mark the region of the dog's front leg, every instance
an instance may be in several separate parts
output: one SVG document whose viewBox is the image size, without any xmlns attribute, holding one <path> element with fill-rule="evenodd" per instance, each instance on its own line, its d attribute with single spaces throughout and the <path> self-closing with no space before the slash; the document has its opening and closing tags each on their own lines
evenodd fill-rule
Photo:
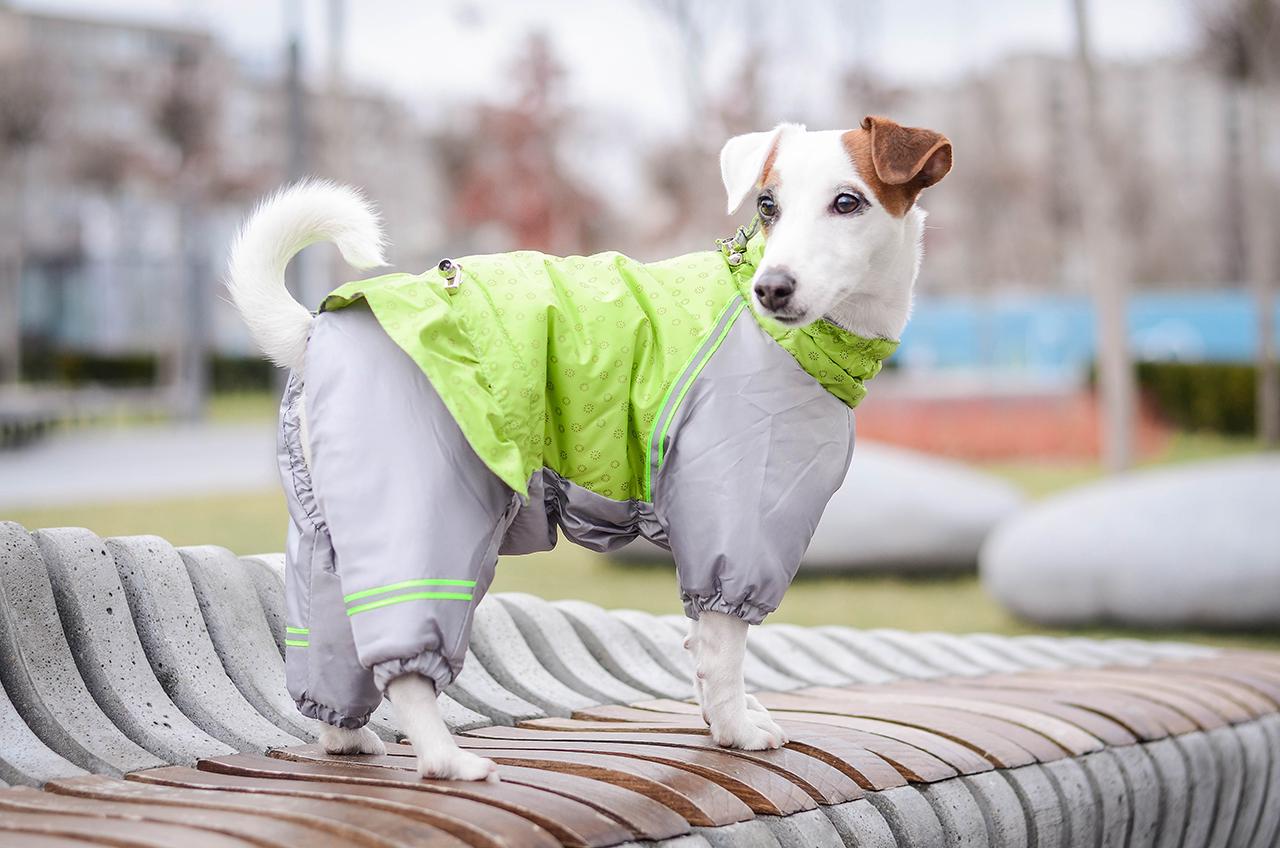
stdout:
<svg viewBox="0 0 1280 848">
<path fill-rule="evenodd" d="M 704 612 L 691 628 L 688 642 L 695 661 L 695 684 L 704 719 L 708 723 L 712 736 L 719 745 L 746 750 L 776 749 L 787 742 L 786 735 L 755 698 L 745 694 L 743 671 L 748 624 L 737 617 L 715 612 Z"/>
<path fill-rule="evenodd" d="M 699 631 L 700 619 L 691 619 L 689 623 L 688 634 L 683 643 L 683 647 L 691 654 L 694 664 L 693 684 L 696 699 L 702 711 L 701 716 L 704 723 L 711 724 L 706 710 L 704 694 L 704 673 L 698 664 L 697 641 Z"/>
<path fill-rule="evenodd" d="M 419 774 L 425 778 L 496 782 L 499 780 L 496 763 L 459 748 L 439 712 L 434 683 L 430 680 L 418 674 L 406 674 L 391 681 L 387 691 L 401 729 L 408 737 L 415 751 Z"/>
</svg>

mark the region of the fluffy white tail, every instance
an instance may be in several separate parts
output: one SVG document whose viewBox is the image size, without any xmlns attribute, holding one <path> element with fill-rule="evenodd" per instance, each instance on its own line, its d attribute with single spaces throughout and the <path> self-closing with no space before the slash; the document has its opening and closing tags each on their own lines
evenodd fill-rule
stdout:
<svg viewBox="0 0 1280 848">
<path fill-rule="evenodd" d="M 285 285 L 285 269 L 289 260 L 306 246 L 322 241 L 332 241 L 349 264 L 360 270 L 382 265 L 385 240 L 375 209 L 357 190 L 327 181 L 308 180 L 286 188 L 263 201 L 242 228 L 231 252 L 227 285 L 232 300 L 245 321 L 257 345 L 268 358 L 281 367 L 301 369 L 312 318 L 311 313 L 291 296 Z"/>
</svg>

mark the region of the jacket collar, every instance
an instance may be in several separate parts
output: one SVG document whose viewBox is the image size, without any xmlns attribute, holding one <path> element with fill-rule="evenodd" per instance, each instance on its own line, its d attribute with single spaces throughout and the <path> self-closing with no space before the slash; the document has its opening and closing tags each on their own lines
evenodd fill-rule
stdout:
<svg viewBox="0 0 1280 848">
<path fill-rule="evenodd" d="M 761 327 L 797 360 L 799 365 L 833 395 L 851 407 L 855 407 L 866 395 L 865 383 L 879 373 L 883 362 L 899 347 L 899 342 L 891 339 L 860 337 L 825 319 L 800 327 L 786 327 L 755 312 L 749 289 L 751 280 L 764 251 L 764 237 L 754 220 L 750 226 L 740 229 L 735 237 L 719 241 L 720 250 L 744 299 L 752 306 L 750 310 Z"/>
</svg>

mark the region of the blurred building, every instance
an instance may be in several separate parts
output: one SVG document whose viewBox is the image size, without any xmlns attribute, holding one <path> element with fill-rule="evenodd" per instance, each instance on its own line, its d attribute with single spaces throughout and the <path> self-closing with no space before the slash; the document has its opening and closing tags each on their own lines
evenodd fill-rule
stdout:
<svg viewBox="0 0 1280 848">
<path fill-rule="evenodd" d="M 0 63 L 39 70 L 25 75 L 27 85 L 9 96 L 43 101 L 38 135 L 25 148 L 0 151 L 22 175 L 22 186 L 10 186 L 0 205 L 14 220 L 24 257 L 21 289 L 23 333 L 28 345 L 117 353 L 169 349 L 179 331 L 183 273 L 194 272 L 211 303 L 217 346 L 247 352 L 241 328 L 215 298 L 227 248 L 249 203 L 284 182 L 290 175 L 287 96 L 281 79 L 263 77 L 238 64 L 207 33 L 195 30 L 13 10 L 0 7 Z M 342 138 L 342 145 L 311 145 L 304 171 L 354 179 L 375 196 L 386 215 L 402 263 L 425 264 L 440 239 L 438 210 L 421 201 L 435 193 L 439 180 L 435 158 L 429 155 L 426 133 L 398 101 L 365 93 L 315 91 L 306 102 L 311 139 Z M 304 297 L 314 302 L 332 283 L 324 262 L 313 262 Z M 184 248 L 183 204 L 189 204 L 193 243 Z"/>
<path fill-rule="evenodd" d="M 1009 56 L 982 72 L 948 86 L 884 92 L 882 106 L 904 122 L 943 127 L 957 148 L 955 171 L 925 199 L 931 216 L 927 260 L 921 282 L 921 292 L 1010 290 L 1086 292 L 1088 285 L 1075 243 L 1081 205 L 1074 176 L 1085 126 L 1082 89 L 1071 59 L 1045 55 Z M 1197 289 L 1240 286 L 1244 277 L 1241 216 L 1239 115 L 1232 86 L 1195 57 L 1163 57 L 1139 63 L 1111 63 L 1101 67 L 1101 104 L 1107 131 L 1109 185 L 1088 188 L 1120 193 L 1134 284 L 1140 289 Z M 1280 139 L 1280 109 L 1269 110 L 1269 138 Z M 1280 150 L 1272 148 L 1272 162 L 1280 166 Z M 1275 177 L 1257 173 L 1250 178 L 1275 181 Z"/>
<path fill-rule="evenodd" d="M 651 150 L 637 147 L 626 126 L 646 116 L 568 107 L 559 96 L 563 73 L 548 42 L 533 37 L 511 69 L 508 103 L 454 104 L 427 127 L 401 99 L 344 85 L 337 60 L 326 79 L 308 81 L 303 111 L 305 146 L 292 144 L 289 96 L 279 74 L 246 66 L 203 31 L 13 10 L 0 3 L 0 120 L 23 115 L 32 129 L 0 149 L 0 278 L 6 251 L 22 254 L 22 326 L 28 345 L 112 353 L 172 350 L 183 331 L 185 281 L 195 279 L 208 302 L 213 343 L 226 352 L 249 352 L 244 330 L 218 298 L 218 279 L 236 226 L 253 200 L 299 173 L 314 173 L 361 185 L 383 210 L 397 267 L 421 270 L 445 255 L 528 246 L 564 253 L 616 247 L 646 258 L 703 246 L 726 231 L 714 150 L 725 133 L 763 128 L 784 117 L 818 126 L 852 125 L 870 112 L 945 131 L 956 145 L 956 170 L 925 198 L 930 214 L 921 296 L 1007 292 L 1080 296 L 1088 287 L 1077 247 L 1081 189 L 1074 176 L 1084 122 L 1079 84 L 1071 60 L 1047 55 L 1013 55 L 946 85 L 910 88 L 881 84 L 865 66 L 850 72 L 843 97 L 799 115 L 765 89 L 770 69 L 748 64 L 725 91 L 703 91 L 703 124 Z M 1091 188 L 1121 192 L 1135 285 L 1155 290 L 1232 287 L 1242 278 L 1239 127 L 1232 89 L 1192 56 L 1101 67 L 1111 184 Z M 322 256 L 306 260 L 301 295 L 312 305 L 346 271 Z M 1272 138 L 1280 138 L 1280 110 L 1272 109 Z"/>
</svg>

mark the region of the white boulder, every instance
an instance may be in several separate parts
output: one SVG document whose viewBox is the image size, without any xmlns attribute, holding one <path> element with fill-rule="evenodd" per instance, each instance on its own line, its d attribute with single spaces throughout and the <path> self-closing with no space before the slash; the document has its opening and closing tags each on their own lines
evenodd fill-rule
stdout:
<svg viewBox="0 0 1280 848">
<path fill-rule="evenodd" d="M 913 572 L 974 569 L 982 543 L 995 525 L 1019 509 L 1025 500 L 1019 490 L 1009 483 L 955 461 L 866 441 L 857 444 L 846 480 L 831 500 L 801 565 L 805 571 L 846 570 Z"/>
<path fill-rule="evenodd" d="M 1233 627 L 1274 626 L 1280 622 L 1280 456 L 1273 455 L 1199 463 L 1175 468 L 1138 472 L 1082 488 L 1034 506 L 998 527 L 980 553 L 983 586 L 1015 613 L 1042 624 L 1060 625 L 1104 622 L 1151 627 Z"/>
</svg>

